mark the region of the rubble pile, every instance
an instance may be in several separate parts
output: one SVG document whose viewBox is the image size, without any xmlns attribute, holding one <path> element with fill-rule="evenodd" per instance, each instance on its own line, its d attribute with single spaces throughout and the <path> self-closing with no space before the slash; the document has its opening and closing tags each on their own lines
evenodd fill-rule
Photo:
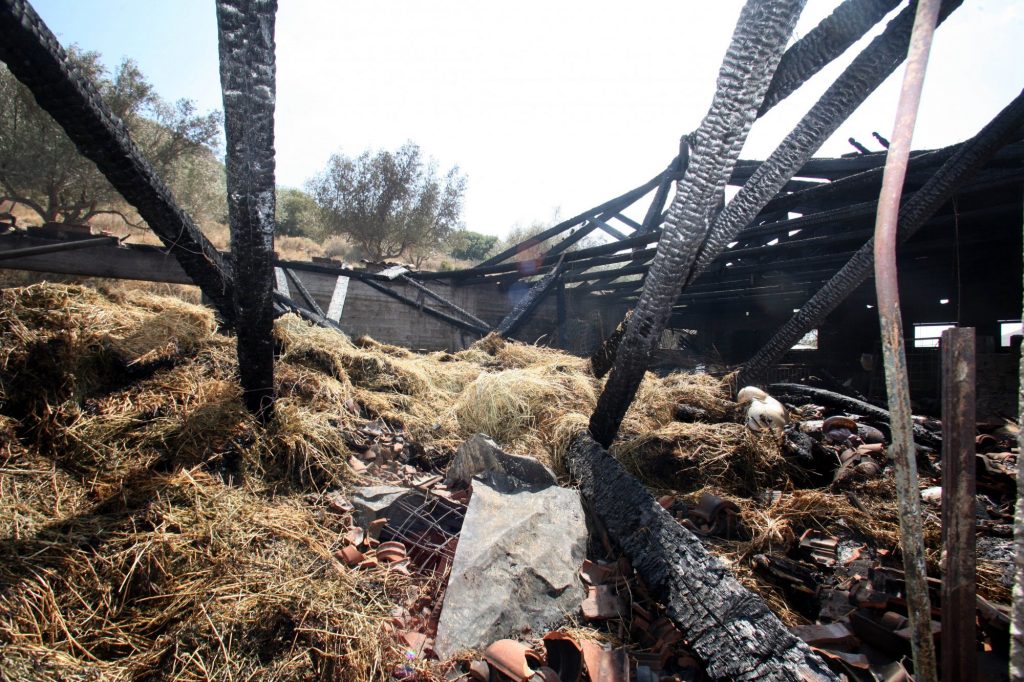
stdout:
<svg viewBox="0 0 1024 682">
<path fill-rule="evenodd" d="M 209 310 L 149 294 L 109 294 L 81 287 L 40 285 L 0 292 L 0 663 L 0 678 L 37 679 L 265 677 L 271 679 L 536 680 L 701 680 L 709 677 L 681 632 L 586 506 L 563 468 L 570 441 L 585 428 L 601 385 L 587 360 L 490 336 L 459 353 L 419 353 L 314 327 L 291 316 L 278 320 L 277 408 L 273 423 L 261 425 L 245 412 L 234 377 L 233 341 L 219 333 Z M 765 397 L 737 404 L 722 379 L 677 373 L 644 380 L 611 452 L 657 496 L 659 503 L 838 672 L 854 680 L 899 679 L 908 649 L 896 511 L 884 409 L 855 411 L 812 388 L 767 387 L 785 416 Z M 979 661 L 998 668 L 1006 653 L 1016 459 L 1015 434 L 990 423 L 978 435 Z M 934 421 L 917 424 L 930 575 L 941 581 L 939 523 L 941 436 Z"/>
</svg>

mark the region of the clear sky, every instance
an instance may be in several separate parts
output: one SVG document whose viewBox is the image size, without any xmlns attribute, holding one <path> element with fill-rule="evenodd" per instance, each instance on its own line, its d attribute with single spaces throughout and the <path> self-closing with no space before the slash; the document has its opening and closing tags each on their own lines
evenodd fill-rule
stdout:
<svg viewBox="0 0 1024 682">
<path fill-rule="evenodd" d="M 322 168 L 334 150 L 354 155 L 367 148 L 392 148 L 412 139 L 444 167 L 457 163 L 469 178 L 464 219 L 468 229 L 501 235 L 514 225 L 578 213 L 646 181 L 672 160 L 680 135 L 697 127 L 710 102 L 720 62 L 742 3 L 737 0 L 685 1 L 524 0 L 503 3 L 466 0 L 279 0 L 277 27 L 278 86 L 276 136 L 278 184 L 298 187 Z M 214 0 L 33 0 L 38 12 L 62 42 L 101 52 L 110 67 L 126 57 L 134 59 L 165 99 L 191 98 L 202 110 L 221 109 Z M 968 138 L 1024 88 L 1024 3 L 1020 0 L 967 0 L 936 34 L 914 146 L 929 149 Z M 756 124 L 742 156 L 764 159 L 854 55 L 858 46 Z M 820 154 L 837 155 L 853 150 L 845 141 L 850 135 L 874 150 L 873 130 L 890 137 L 901 70 L 897 71 L 829 141 Z M 796 33 L 803 35 L 839 3 L 835 0 L 809 0 Z"/>
</svg>

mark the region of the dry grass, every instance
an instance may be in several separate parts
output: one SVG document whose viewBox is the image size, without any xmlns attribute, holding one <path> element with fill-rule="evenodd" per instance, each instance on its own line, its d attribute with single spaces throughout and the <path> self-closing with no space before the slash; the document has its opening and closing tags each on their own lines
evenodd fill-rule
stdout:
<svg viewBox="0 0 1024 682">
<path fill-rule="evenodd" d="M 350 485 L 345 433 L 374 418 L 406 431 L 418 445 L 443 457 L 479 430 L 514 452 L 533 456 L 561 472 L 566 446 L 587 424 L 602 384 L 590 374 L 586 361 L 558 351 L 487 337 L 460 353 L 419 353 L 314 327 L 290 315 L 277 321 L 276 417 L 266 428 L 252 420 L 240 402 L 233 340 L 220 334 L 208 309 L 149 293 L 46 284 L 0 292 L 0 679 L 165 679 L 388 680 L 392 666 L 405 663 L 385 624 L 392 609 L 406 600 L 408 584 L 383 570 L 353 573 L 331 558 L 344 531 L 343 519 L 327 512 L 321 493 Z M 776 589 L 749 571 L 749 556 L 782 549 L 807 527 L 855 535 L 887 549 L 898 548 L 898 522 L 889 481 L 860 484 L 856 491 L 862 512 L 843 493 L 792 489 L 787 462 L 773 439 L 754 437 L 737 423 L 681 424 L 673 420 L 674 406 L 681 401 L 727 419 L 736 409 L 720 381 L 707 376 L 677 374 L 664 378 L 646 376 L 613 451 L 653 487 L 696 496 L 705 488 L 736 500 L 752 537 L 747 541 L 716 544 L 713 549 L 788 622 L 798 622 Z M 930 565 L 938 560 L 937 526 L 926 518 Z M 787 491 L 772 507 L 750 499 L 765 488 Z M 981 573 L 986 590 L 993 595 L 997 580 Z"/>
</svg>

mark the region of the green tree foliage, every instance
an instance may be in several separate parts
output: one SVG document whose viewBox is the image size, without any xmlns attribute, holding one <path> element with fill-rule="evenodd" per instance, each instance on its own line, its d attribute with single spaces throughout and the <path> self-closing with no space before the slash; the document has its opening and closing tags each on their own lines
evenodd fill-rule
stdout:
<svg viewBox="0 0 1024 682">
<path fill-rule="evenodd" d="M 0 202 L 14 202 L 32 210 L 45 222 L 83 223 L 102 213 L 118 213 L 131 225 L 130 218 L 120 210 L 125 202 L 90 161 L 81 155 L 60 127 L 38 106 L 30 92 L 4 66 L 0 64 Z M 214 154 L 220 131 L 220 113 L 198 114 L 192 101 L 164 102 L 154 91 L 134 62 L 126 60 L 110 75 L 103 69 L 97 52 L 84 52 L 71 48 L 70 56 L 77 69 L 93 82 L 111 111 L 125 123 L 131 136 L 184 206 L 199 218 L 219 215 L 224 198 L 223 170 Z"/>
<path fill-rule="evenodd" d="M 458 259 L 474 261 L 480 261 L 486 258 L 498 242 L 497 236 L 483 234 L 468 230 L 461 230 L 453 233 L 448 240 L 449 250 L 450 255 Z"/>
<path fill-rule="evenodd" d="M 366 151 L 354 158 L 334 153 L 323 172 L 309 182 L 308 189 L 322 210 L 327 233 L 344 234 L 372 260 L 383 260 L 404 255 L 422 260 L 427 253 L 437 249 L 450 234 L 461 227 L 462 203 L 466 181 L 455 166 L 441 177 L 433 160 L 424 158 L 418 145 L 408 142 L 395 151 Z"/>
<path fill-rule="evenodd" d="M 318 240 L 324 238 L 324 228 L 320 209 L 314 199 L 307 193 L 299 189 L 289 188 L 278 188 L 277 192 L 276 209 L 277 233 L 282 236 L 301 236 Z"/>
</svg>

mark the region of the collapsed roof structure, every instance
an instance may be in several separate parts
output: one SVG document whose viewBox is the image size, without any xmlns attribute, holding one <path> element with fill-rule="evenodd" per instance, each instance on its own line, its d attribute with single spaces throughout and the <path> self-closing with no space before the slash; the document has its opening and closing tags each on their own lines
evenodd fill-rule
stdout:
<svg viewBox="0 0 1024 682">
<path fill-rule="evenodd" d="M 274 317 L 290 311 L 326 328 L 348 330 L 343 305 L 355 283 L 465 336 L 506 336 L 552 330 L 551 344 L 567 346 L 570 321 L 603 310 L 597 336 L 606 337 L 631 309 L 587 433 L 574 440 L 567 466 L 596 513 L 714 678 L 833 679 L 833 673 L 708 554 L 605 449 L 613 443 L 665 329 L 694 330 L 689 343 L 704 353 L 715 348 L 724 364 L 741 365 L 738 385 L 782 378 L 776 367 L 802 336 L 818 329 L 818 348 L 811 364 L 847 376 L 854 358 L 870 376 L 877 342 L 871 293 L 861 286 L 872 272 L 872 225 L 887 154 L 865 150 L 839 159 L 812 158 L 819 147 L 906 57 L 916 6 L 912 3 L 893 17 L 764 162 L 738 159 L 747 132 L 756 120 L 847 49 L 900 4 L 897 0 L 846 0 L 814 30 L 785 49 L 804 2 L 797 0 L 752 1 L 744 8 L 722 67 L 714 100 L 700 127 L 682 138 L 679 152 L 661 173 L 631 191 L 591 208 L 469 269 L 443 272 L 361 271 L 329 264 L 283 262 L 273 258 L 274 1 L 218 0 L 225 111 L 232 252 L 219 253 L 180 207 L 87 81 L 69 67 L 65 50 L 26 1 L 4 0 L 0 6 L 0 58 L 138 212 L 178 261 L 156 273 L 138 273 L 145 250 L 116 249 L 108 243 L 5 243 L 2 266 L 57 271 L 56 263 L 79 248 L 110 249 L 109 264 L 65 265 L 62 271 L 193 282 L 236 336 L 240 380 L 249 410 L 269 421 L 274 410 Z M 911 158 L 900 216 L 900 270 L 915 281 L 903 312 L 910 321 L 933 322 L 948 309 L 959 311 L 943 320 L 986 328 L 994 338 L 997 323 L 1020 317 L 1020 260 L 992 267 L 993 253 L 1020 253 L 1021 182 L 1024 177 L 1024 96 L 1019 96 L 971 139 L 948 148 L 915 153 Z M 600 231 L 613 238 L 608 244 L 575 249 L 581 239 Z M 922 370 L 916 385 L 936 389 L 935 377 Z M 957 0 L 941 4 L 940 22 L 962 4 Z M 740 188 L 727 203 L 725 185 Z M 506 304 L 487 307 L 487 297 Z"/>
</svg>

